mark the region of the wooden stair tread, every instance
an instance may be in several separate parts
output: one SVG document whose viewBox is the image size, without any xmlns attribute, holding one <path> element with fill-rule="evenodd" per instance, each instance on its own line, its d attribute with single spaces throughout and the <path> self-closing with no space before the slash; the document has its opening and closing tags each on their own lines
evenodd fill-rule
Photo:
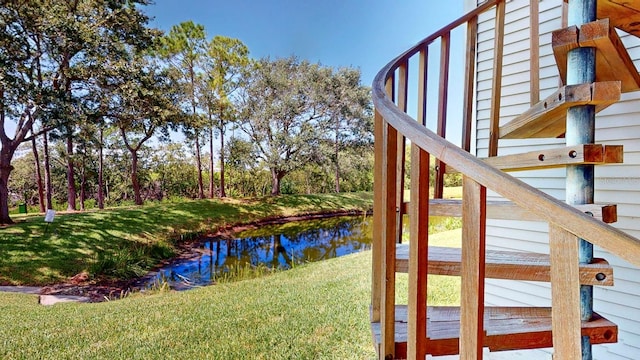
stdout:
<svg viewBox="0 0 640 360">
<path fill-rule="evenodd" d="M 486 278 L 550 282 L 550 260 L 549 255 L 543 254 L 508 251 L 487 250 L 485 274 Z M 428 274 L 439 275 L 460 276 L 461 268 L 461 248 L 429 246 L 428 253 Z M 580 264 L 580 283 L 586 285 L 614 286 L 613 269 L 606 260 L 597 258 L 590 264 Z M 409 244 L 396 244 L 396 272 L 408 272 L 409 262 Z M 597 280 L 603 276 L 604 280 Z"/>
<path fill-rule="evenodd" d="M 554 54 L 562 82 L 566 84 L 567 55 L 570 50 L 580 47 L 596 47 L 596 82 L 616 81 L 621 81 L 621 92 L 628 92 L 640 89 L 640 75 L 620 38 L 609 20 L 605 18 L 600 20 L 582 25 L 579 30 L 575 25 L 552 33 L 552 43 Z"/>
<path fill-rule="evenodd" d="M 620 99 L 620 81 L 606 81 L 589 84 L 565 85 L 548 97 L 533 106 L 528 110 L 499 128 L 499 138 L 504 139 L 533 138 L 554 138 L 563 136 L 566 131 L 566 114 L 568 108 L 578 105 L 595 105 L 597 113 Z"/>
<path fill-rule="evenodd" d="M 487 201 L 487 219 L 514 220 L 539 221 L 543 221 L 536 215 L 511 202 L 505 201 Z M 429 216 L 462 217 L 462 200 L 452 199 L 431 199 L 429 202 Z M 597 219 L 606 223 L 613 223 L 617 222 L 617 206 L 614 204 L 595 204 L 571 205 L 583 212 L 588 213 Z M 402 214 L 409 213 L 410 202 L 404 202 L 401 207 Z"/>
<path fill-rule="evenodd" d="M 616 145 L 584 144 L 574 146 L 510 155 L 497 156 L 482 159 L 487 163 L 503 171 L 516 171 L 540 169 L 563 167 L 567 165 L 575 165 L 588 164 L 599 165 L 617 163 L 623 163 L 623 147 Z"/>
<path fill-rule="evenodd" d="M 611 25 L 633 35 L 640 37 L 640 23 L 638 19 L 640 15 L 640 3 L 626 0 L 597 0 L 597 18 L 602 19 L 609 18 Z"/>
<path fill-rule="evenodd" d="M 483 345 L 493 351 L 498 351 L 552 347 L 551 316 L 551 308 L 511 307 L 485 307 L 484 324 L 485 335 Z M 460 311 L 458 307 L 428 307 L 427 314 L 427 353 L 435 356 L 459 354 Z M 595 313 L 593 319 L 587 322 L 582 322 L 582 335 L 590 337 L 592 344 L 617 343 L 617 325 Z M 407 349 L 407 307 L 403 305 L 395 305 L 395 342 L 396 358 L 405 358 Z M 380 324 L 372 321 L 371 326 L 376 349 L 380 341 Z"/>
</svg>

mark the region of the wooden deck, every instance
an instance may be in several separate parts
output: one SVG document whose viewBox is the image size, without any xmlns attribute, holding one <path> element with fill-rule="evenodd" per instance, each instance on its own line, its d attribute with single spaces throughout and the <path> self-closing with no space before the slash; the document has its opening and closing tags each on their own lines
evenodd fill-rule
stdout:
<svg viewBox="0 0 640 360">
<path fill-rule="evenodd" d="M 534 349 L 552 347 L 551 318 L 551 308 L 499 307 L 486 307 L 485 312 L 484 323 L 485 333 L 483 345 L 493 351 L 502 351 L 520 349 Z M 426 345 L 428 354 L 435 356 L 459 354 L 460 311 L 458 307 L 429 307 L 427 313 L 427 337 Z M 582 335 L 590 337 L 592 344 L 613 343 L 617 342 L 617 325 L 595 313 L 592 321 L 582 323 Z M 405 358 L 407 349 L 407 306 L 397 304 L 395 312 L 395 340 L 396 358 Z M 375 322 L 371 323 L 375 345 L 380 343 L 380 324 Z"/>
</svg>

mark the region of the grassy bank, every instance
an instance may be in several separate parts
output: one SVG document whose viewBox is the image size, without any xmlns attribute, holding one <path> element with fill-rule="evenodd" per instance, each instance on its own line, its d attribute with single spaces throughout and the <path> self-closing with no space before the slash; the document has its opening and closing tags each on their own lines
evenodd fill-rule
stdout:
<svg viewBox="0 0 640 360">
<path fill-rule="evenodd" d="M 63 281 L 76 274 L 84 271 L 117 277 L 131 277 L 140 275 L 160 259 L 171 256 L 176 241 L 212 231 L 231 224 L 246 223 L 266 218 L 345 210 L 357 210 L 370 209 L 372 204 L 372 193 L 351 193 L 347 194 L 296 195 L 250 200 L 183 200 L 172 202 L 153 203 L 140 207 L 119 208 L 81 213 L 58 214 L 52 224 L 47 225 L 41 216 L 15 216 L 17 224 L 0 230 L 0 284 L 44 285 Z"/>
<path fill-rule="evenodd" d="M 118 301 L 92 304 L 60 304 L 50 307 L 39 306 L 34 295 L 0 294 L 0 359 L 97 359 L 145 359 L 156 358 L 187 359 L 369 359 L 375 356 L 369 325 L 371 253 L 367 252 L 309 264 L 261 278 L 222 284 L 180 293 L 172 292 L 144 296 L 138 295 Z M 459 302 L 459 287 L 446 285 L 446 276 L 436 281 L 429 280 L 430 305 L 450 305 Z M 433 235 L 430 240 L 433 244 L 444 246 L 459 243 L 460 229 Z M 406 300 L 405 291 L 398 290 L 398 304 Z"/>
</svg>

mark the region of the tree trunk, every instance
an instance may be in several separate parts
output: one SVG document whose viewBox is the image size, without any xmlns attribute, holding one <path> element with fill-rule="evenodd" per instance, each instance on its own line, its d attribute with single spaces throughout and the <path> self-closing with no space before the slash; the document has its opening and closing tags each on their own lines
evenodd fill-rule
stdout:
<svg viewBox="0 0 640 360">
<path fill-rule="evenodd" d="M 72 129 L 67 126 L 67 140 L 66 138 L 67 146 L 67 168 L 68 206 L 67 210 L 72 211 L 77 211 L 76 200 L 75 173 L 73 158 L 73 146 Z"/>
<path fill-rule="evenodd" d="M 44 187 L 43 183 L 41 170 L 39 157 L 39 153 L 37 147 L 36 139 L 34 136 L 32 139 L 32 149 L 34 157 L 34 161 L 38 191 L 38 195 L 40 212 L 43 213 L 45 212 L 44 191 Z M 31 130 L 32 134 L 33 134 L 33 129 Z"/>
<path fill-rule="evenodd" d="M 98 195 L 97 193 L 98 201 L 98 209 L 104 209 L 104 195 L 103 186 L 104 188 L 103 179 L 104 160 L 103 157 L 103 133 L 104 131 L 102 127 L 100 127 L 99 134 L 100 139 L 99 142 L 99 146 L 98 153 L 99 151 L 98 183 Z"/>
<path fill-rule="evenodd" d="M 86 181 L 86 170 L 85 166 L 86 166 L 84 155 L 85 150 L 83 148 L 82 169 L 81 167 L 80 178 L 80 210 L 83 211 L 85 210 L 85 201 L 86 195 L 85 191 Z"/>
<path fill-rule="evenodd" d="M 197 173 L 198 171 L 198 198 L 203 200 L 204 196 L 204 189 L 202 173 L 201 151 L 200 146 L 199 137 L 200 136 L 196 135 L 195 143 L 196 149 Z"/>
<path fill-rule="evenodd" d="M 336 118 L 335 127 L 335 142 L 334 146 L 335 168 L 335 191 L 336 193 L 340 193 L 340 179 L 339 156 L 339 122 Z"/>
<path fill-rule="evenodd" d="M 224 126 L 220 118 L 220 125 L 219 129 L 220 135 L 220 198 L 226 197 L 225 186 L 225 171 L 224 148 Z"/>
<path fill-rule="evenodd" d="M 13 224 L 13 222 L 9 215 L 8 198 L 9 194 L 8 187 L 9 176 L 13 168 L 10 164 L 4 164 L 4 158 L 0 163 L 0 224 Z"/>
<path fill-rule="evenodd" d="M 131 177 L 132 185 L 134 192 L 134 199 L 136 205 L 143 205 L 143 201 L 141 195 L 140 186 L 137 174 L 138 164 L 138 159 L 137 150 L 129 149 L 132 157 L 131 170 Z"/>
<path fill-rule="evenodd" d="M 285 176 L 285 172 L 272 169 L 271 171 L 272 179 L 272 185 L 271 194 L 272 196 L 276 196 L 280 195 L 280 191 L 281 179 Z"/>
<path fill-rule="evenodd" d="M 211 126 L 209 128 L 209 148 L 210 152 L 209 161 L 209 167 L 210 171 L 209 176 L 209 198 L 214 198 L 215 196 L 214 172 L 214 167 L 213 144 L 214 137 L 213 132 L 213 126 L 211 123 L 211 114 L 210 117 L 210 122 Z"/>
<path fill-rule="evenodd" d="M 46 209 L 53 209 L 52 196 L 52 187 L 50 162 L 48 142 L 48 136 L 46 131 L 43 135 L 43 147 L 45 182 L 46 207 Z"/>
</svg>

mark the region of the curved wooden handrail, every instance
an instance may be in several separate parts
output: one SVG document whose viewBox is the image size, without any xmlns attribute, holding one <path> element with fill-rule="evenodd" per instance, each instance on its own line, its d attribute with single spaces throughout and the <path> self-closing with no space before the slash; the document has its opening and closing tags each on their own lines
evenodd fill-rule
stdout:
<svg viewBox="0 0 640 360">
<path fill-rule="evenodd" d="M 500 0 L 490 0 L 417 44 L 387 64 L 375 77 L 372 90 L 375 108 L 385 121 L 413 143 L 443 162 L 451 166 L 480 184 L 532 212 L 548 222 L 596 245 L 635 265 L 640 267 L 640 240 L 624 232 L 597 220 L 592 217 L 509 175 L 489 165 L 428 129 L 399 109 L 386 94 L 385 85 L 394 72 L 412 56 L 418 53 L 422 47 L 429 44 L 444 34 L 461 25 L 495 5 Z"/>
</svg>

